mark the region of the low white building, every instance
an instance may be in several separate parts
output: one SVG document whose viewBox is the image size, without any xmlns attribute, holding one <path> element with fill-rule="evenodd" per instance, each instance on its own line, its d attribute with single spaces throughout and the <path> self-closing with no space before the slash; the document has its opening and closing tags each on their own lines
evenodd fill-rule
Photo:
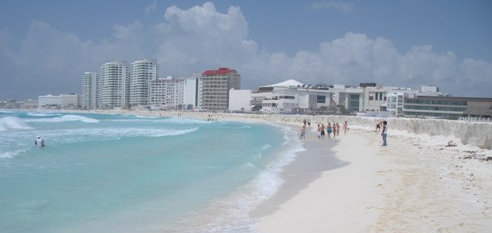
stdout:
<svg viewBox="0 0 492 233">
<path fill-rule="evenodd" d="M 77 94 L 62 94 L 60 95 L 61 103 L 61 107 L 64 108 L 78 108 L 79 104 L 79 98 Z"/>
<path fill-rule="evenodd" d="M 38 108 L 70 108 L 74 109 L 79 107 L 79 98 L 77 94 L 63 94 L 59 95 L 51 95 L 39 96 L 38 99 Z"/>
<path fill-rule="evenodd" d="M 295 113 L 323 111 L 328 109 L 330 105 L 331 93 L 325 89 L 317 89 L 303 84 L 295 80 L 287 80 L 280 83 L 260 87 L 257 92 L 251 94 L 251 104 L 252 107 L 257 105 L 260 100 L 261 102 L 261 111 L 271 113 Z"/>
<path fill-rule="evenodd" d="M 252 91 L 250 90 L 236 90 L 233 88 L 229 90 L 229 111 L 235 112 L 244 111 L 251 111 L 252 107 Z"/>
<path fill-rule="evenodd" d="M 54 107 L 56 106 L 61 107 L 62 103 L 61 96 L 55 96 L 50 94 L 48 95 L 42 96 L 38 96 L 38 108 L 43 108 Z"/>
<path fill-rule="evenodd" d="M 363 90 L 363 98 L 362 107 L 363 105 L 362 111 L 385 111 L 387 106 L 387 95 L 388 91 L 390 91 L 394 89 L 390 87 L 385 87 L 381 85 L 377 85 L 374 83 L 361 83 L 361 85 L 360 85 Z"/>
<path fill-rule="evenodd" d="M 359 112 L 363 111 L 364 106 L 363 105 L 364 96 L 363 95 L 363 89 L 359 87 L 354 87 L 337 84 L 330 88 L 329 92 L 332 93 L 332 102 L 333 100 L 332 106 L 335 106 L 337 111 L 341 113 Z"/>
<path fill-rule="evenodd" d="M 392 87 L 387 87 L 373 83 L 361 83 L 358 87 L 354 87 L 342 85 L 334 85 L 330 90 L 333 94 L 333 100 L 339 109 L 346 113 L 364 112 L 370 115 L 382 115 L 377 112 L 384 112 L 389 111 L 395 116 L 400 113 L 403 106 L 403 98 L 409 95 L 415 95 L 416 91 L 411 90 L 410 88 Z"/>
</svg>

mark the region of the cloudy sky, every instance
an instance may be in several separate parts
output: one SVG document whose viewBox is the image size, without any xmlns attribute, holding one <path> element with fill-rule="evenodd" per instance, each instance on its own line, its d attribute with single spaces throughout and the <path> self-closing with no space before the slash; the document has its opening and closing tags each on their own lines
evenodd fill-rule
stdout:
<svg viewBox="0 0 492 233">
<path fill-rule="evenodd" d="M 305 83 L 354 84 L 361 82 L 376 82 L 391 86 L 418 87 L 425 84 L 436 84 L 444 92 L 457 96 L 492 97 L 492 0 L 453 0 L 431 1 L 403 0 L 303 1 L 285 0 L 263 1 L 244 1 L 224 0 L 212 2 L 187 0 L 181 1 L 152 0 L 136 1 L 16 0 L 2 0 L 0 4 L 0 98 L 33 98 L 40 94 L 80 92 L 81 74 L 85 71 L 97 71 L 103 62 L 114 60 L 130 61 L 140 58 L 156 58 L 160 64 L 161 75 L 185 76 L 208 69 L 223 67 L 235 68 L 242 74 L 242 88 L 251 88 L 292 78 Z"/>
</svg>

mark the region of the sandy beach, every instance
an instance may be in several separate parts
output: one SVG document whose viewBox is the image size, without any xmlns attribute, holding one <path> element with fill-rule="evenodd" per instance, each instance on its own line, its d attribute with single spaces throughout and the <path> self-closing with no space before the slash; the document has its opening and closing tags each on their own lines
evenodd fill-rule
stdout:
<svg viewBox="0 0 492 233">
<path fill-rule="evenodd" d="M 491 163 L 470 159 L 464 159 L 462 152 L 443 147 L 434 147 L 426 146 L 415 140 L 399 136 L 389 136 L 389 147 L 382 147 L 379 133 L 362 130 L 352 130 L 346 135 L 341 135 L 332 149 L 329 142 L 320 142 L 312 134 L 304 144 L 306 151 L 298 155 L 297 159 L 284 172 L 285 183 L 278 195 L 263 204 L 252 214 L 259 217 L 258 232 L 488 232 L 492 227 L 492 174 Z M 332 165 L 320 165 L 331 149 L 335 156 L 329 161 Z M 311 159 L 311 163 L 302 162 Z"/>
<path fill-rule="evenodd" d="M 289 125 L 294 130 L 299 130 L 303 118 L 309 118 L 314 125 L 318 122 L 341 122 L 348 120 L 351 128 L 347 134 L 341 133 L 337 139 L 326 139 L 320 142 L 312 130 L 308 130 L 306 139 L 303 144 L 305 151 L 299 153 L 294 161 L 284 168 L 282 175 L 284 183 L 274 197 L 267 200 L 250 213 L 251 217 L 257 221 L 257 232 L 263 233 L 290 232 L 474 232 L 489 232 L 492 227 L 492 154 L 490 147 L 492 136 L 492 124 L 439 120 L 403 119 L 388 119 L 390 127 L 387 147 L 383 147 L 379 132 L 374 132 L 373 124 L 381 119 L 367 119 L 354 117 L 332 116 L 301 116 L 179 112 L 124 112 L 111 113 L 179 117 L 256 122 Z"/>
</svg>

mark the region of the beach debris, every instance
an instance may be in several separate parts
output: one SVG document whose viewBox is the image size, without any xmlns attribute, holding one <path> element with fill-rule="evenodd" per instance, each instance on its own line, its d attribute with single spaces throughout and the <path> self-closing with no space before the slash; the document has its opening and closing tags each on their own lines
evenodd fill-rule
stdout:
<svg viewBox="0 0 492 233">
<path fill-rule="evenodd" d="M 447 145 L 444 147 L 456 147 L 457 145 L 453 140 L 449 140 L 451 141 L 448 141 Z"/>
</svg>

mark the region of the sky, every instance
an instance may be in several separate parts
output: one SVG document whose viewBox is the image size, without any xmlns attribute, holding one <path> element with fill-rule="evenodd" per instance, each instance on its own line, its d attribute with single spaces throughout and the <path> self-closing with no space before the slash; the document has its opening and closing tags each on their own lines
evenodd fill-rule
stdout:
<svg viewBox="0 0 492 233">
<path fill-rule="evenodd" d="M 241 88 L 252 89 L 258 86 L 293 79 L 309 84 L 344 84 L 357 85 L 361 82 L 376 82 L 384 85 L 418 88 L 422 85 L 438 85 L 442 92 L 455 96 L 492 97 L 492 0 L 438 0 L 434 1 L 402 0 L 347 1 L 335 0 L 304 1 L 284 0 L 261 1 L 251 0 L 194 1 L 188 0 L 177 1 L 157 0 L 129 1 L 107 0 L 92 1 L 60 0 L 2 0 L 0 4 L 0 99 L 25 99 L 47 94 L 80 93 L 82 72 L 99 71 L 100 64 L 113 60 L 131 61 L 142 58 L 158 59 L 161 76 L 182 77 L 221 67 L 235 68 L 241 75 Z"/>
</svg>

